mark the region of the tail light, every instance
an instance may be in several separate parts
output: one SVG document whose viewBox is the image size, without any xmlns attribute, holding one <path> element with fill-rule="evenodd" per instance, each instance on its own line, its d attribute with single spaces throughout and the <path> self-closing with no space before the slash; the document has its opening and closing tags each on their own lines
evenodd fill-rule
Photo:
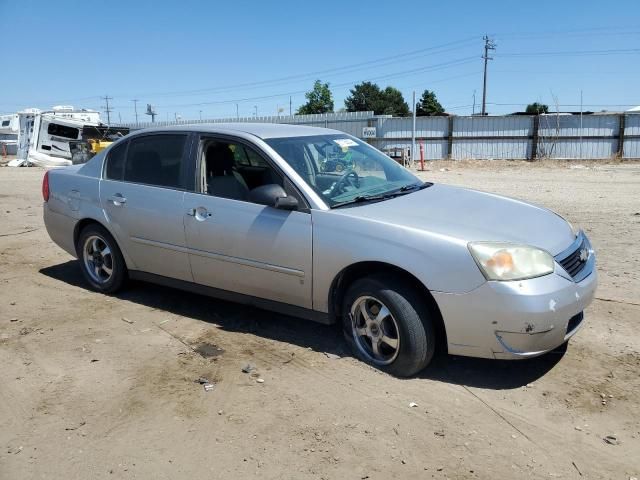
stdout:
<svg viewBox="0 0 640 480">
<path fill-rule="evenodd" d="M 42 185 L 42 195 L 45 202 L 48 202 L 50 194 L 49 183 L 49 172 L 47 171 L 44 176 L 43 178 Z"/>
</svg>

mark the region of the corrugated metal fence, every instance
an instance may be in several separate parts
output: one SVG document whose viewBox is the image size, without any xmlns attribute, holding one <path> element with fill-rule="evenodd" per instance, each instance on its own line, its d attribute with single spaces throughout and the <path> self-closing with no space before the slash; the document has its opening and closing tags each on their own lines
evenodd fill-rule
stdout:
<svg viewBox="0 0 640 480">
<path fill-rule="evenodd" d="M 577 115 L 550 114 L 537 116 L 485 116 L 417 117 L 415 134 L 417 145 L 414 159 L 420 158 L 418 145 L 422 144 L 424 160 L 445 159 L 532 159 L 538 158 L 575 159 L 640 158 L 640 114 L 597 114 Z M 332 114 L 256 117 L 225 119 L 127 124 L 123 125 L 133 129 L 157 126 L 247 122 L 299 124 L 318 126 L 335 129 L 366 140 L 383 151 L 398 150 L 409 151 L 412 143 L 413 119 L 384 116 L 376 116 L 371 112 L 345 112 Z"/>
</svg>

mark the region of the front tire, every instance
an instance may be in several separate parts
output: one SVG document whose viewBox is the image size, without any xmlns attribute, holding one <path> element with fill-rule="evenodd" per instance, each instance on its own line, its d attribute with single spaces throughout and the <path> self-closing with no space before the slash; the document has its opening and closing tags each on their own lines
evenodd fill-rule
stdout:
<svg viewBox="0 0 640 480">
<path fill-rule="evenodd" d="M 84 228 L 79 234 L 76 245 L 76 250 L 83 275 L 92 289 L 102 293 L 114 293 L 123 287 L 127 278 L 127 268 L 117 243 L 108 231 L 103 227 L 97 224 L 91 224 Z"/>
<path fill-rule="evenodd" d="M 345 337 L 356 355 L 364 361 L 390 374 L 401 377 L 408 377 L 416 374 L 428 365 L 435 352 L 435 331 L 429 309 L 417 289 L 400 277 L 392 275 L 374 275 L 357 280 L 349 287 L 344 299 L 342 312 Z"/>
</svg>

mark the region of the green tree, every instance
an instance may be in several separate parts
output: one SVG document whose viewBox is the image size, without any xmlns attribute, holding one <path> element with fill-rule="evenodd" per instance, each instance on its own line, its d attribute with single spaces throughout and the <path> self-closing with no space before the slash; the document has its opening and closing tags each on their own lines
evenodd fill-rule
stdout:
<svg viewBox="0 0 640 480">
<path fill-rule="evenodd" d="M 548 113 L 549 108 L 548 105 L 535 102 L 526 106 L 526 112 L 527 114 L 538 115 L 542 113 Z"/>
<path fill-rule="evenodd" d="M 381 106 L 382 92 L 380 88 L 377 84 L 370 82 L 363 82 L 360 84 L 356 84 L 350 91 L 350 95 L 345 100 L 345 107 L 348 112 L 369 111 L 374 111 L 375 114 L 379 114 Z"/>
<path fill-rule="evenodd" d="M 383 90 L 376 84 L 371 82 L 363 82 L 354 86 L 350 91 L 350 95 L 345 100 L 345 104 L 346 110 L 350 112 L 363 111 L 372 111 L 377 115 L 382 114 L 400 116 L 407 116 L 409 113 L 409 107 L 399 90 L 391 86 L 387 87 Z"/>
<path fill-rule="evenodd" d="M 409 106 L 398 89 L 388 86 L 383 92 L 382 98 L 383 102 L 383 114 L 398 116 L 409 116 Z"/>
<path fill-rule="evenodd" d="M 329 88 L 329 83 L 322 83 L 320 80 L 316 80 L 314 84 L 313 89 L 305 94 L 307 101 L 307 103 L 303 105 L 298 109 L 297 114 L 319 114 L 332 112 L 334 108 L 334 103 L 332 94 Z"/>
<path fill-rule="evenodd" d="M 425 89 L 419 101 L 416 106 L 416 116 L 430 116 L 442 114 L 445 111 L 443 107 L 439 102 L 436 97 L 435 92 Z"/>
</svg>

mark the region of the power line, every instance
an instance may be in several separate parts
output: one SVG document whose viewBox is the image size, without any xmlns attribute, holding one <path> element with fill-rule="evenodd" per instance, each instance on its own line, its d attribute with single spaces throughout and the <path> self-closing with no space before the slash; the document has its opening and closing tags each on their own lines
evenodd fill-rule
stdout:
<svg viewBox="0 0 640 480">
<path fill-rule="evenodd" d="M 504 57 L 517 57 L 540 56 L 577 56 L 600 55 L 625 54 L 636 54 L 640 53 L 640 49 L 609 49 L 607 50 L 593 50 L 571 51 L 558 51 L 536 52 L 519 52 L 498 54 L 495 56 Z"/>
<path fill-rule="evenodd" d="M 475 61 L 478 57 L 467 57 L 463 58 L 441 63 L 393 73 L 361 79 L 356 81 L 350 81 L 332 85 L 332 89 L 352 85 L 360 81 L 373 80 L 381 80 L 406 76 L 428 71 L 436 71 L 456 66 L 467 64 Z M 185 107 L 189 107 L 205 105 L 213 105 L 220 104 L 239 103 L 281 97 L 306 93 L 307 90 L 298 90 L 267 95 L 225 100 L 180 104 L 158 105 L 158 107 L 164 108 Z M 117 108 L 131 108 L 123 106 Z"/>
<path fill-rule="evenodd" d="M 428 53 L 433 55 L 457 50 L 468 46 L 463 44 L 472 44 L 478 38 L 474 36 L 463 39 L 421 49 L 349 65 L 299 74 L 286 76 L 273 79 L 250 82 L 239 84 L 227 85 L 190 90 L 164 92 L 146 93 L 145 96 L 152 97 L 192 95 L 215 92 L 232 89 L 236 90 L 248 87 L 263 86 L 297 80 L 333 73 L 347 73 L 359 70 L 373 66 L 377 67 L 406 61 L 406 57 L 419 56 Z M 453 46 L 458 45 L 456 48 L 444 48 Z"/>
</svg>

